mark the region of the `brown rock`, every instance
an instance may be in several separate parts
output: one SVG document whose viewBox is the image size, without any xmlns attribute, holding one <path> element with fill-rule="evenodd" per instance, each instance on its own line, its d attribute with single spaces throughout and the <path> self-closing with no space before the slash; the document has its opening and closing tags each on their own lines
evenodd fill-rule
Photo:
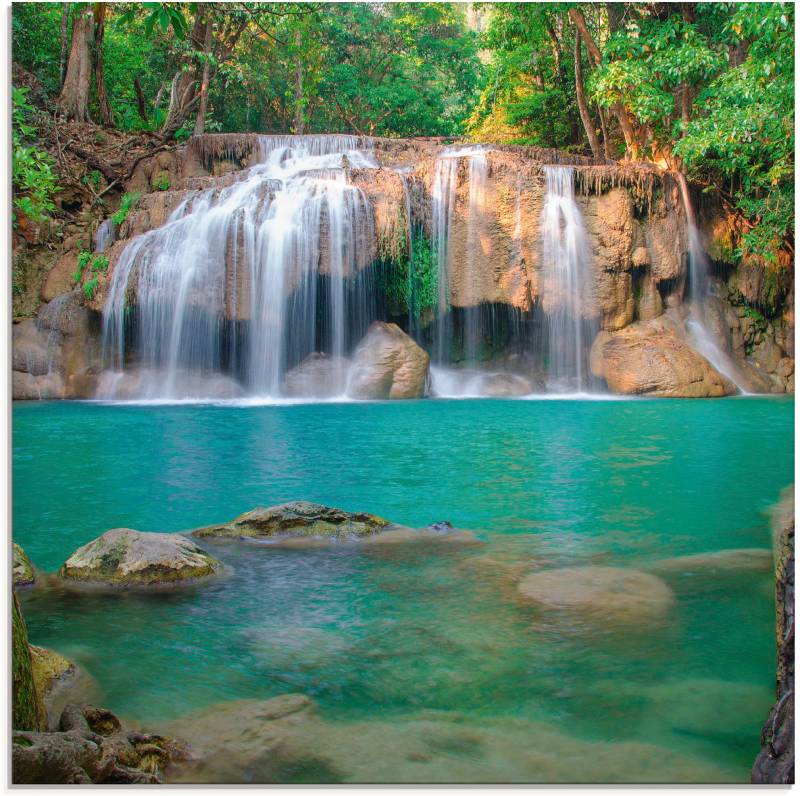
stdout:
<svg viewBox="0 0 800 796">
<path fill-rule="evenodd" d="M 607 337 L 597 336 L 590 357 L 593 375 L 605 379 L 611 391 L 620 394 L 674 397 L 715 397 L 733 394 L 737 390 L 733 384 L 714 369 L 712 365 L 685 342 L 677 333 L 673 325 L 662 317 L 652 321 L 636 323 Z"/>
<path fill-rule="evenodd" d="M 348 393 L 353 398 L 371 400 L 423 398 L 428 381 L 429 355 L 396 325 L 382 322 L 374 322 L 353 353 L 353 367 L 349 378 Z"/>
</svg>

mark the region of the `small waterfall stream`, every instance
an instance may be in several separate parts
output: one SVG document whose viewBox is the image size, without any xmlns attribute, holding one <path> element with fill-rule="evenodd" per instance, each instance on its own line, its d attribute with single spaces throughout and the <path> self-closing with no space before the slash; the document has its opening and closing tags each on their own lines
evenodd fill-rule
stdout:
<svg viewBox="0 0 800 796">
<path fill-rule="evenodd" d="M 711 294 L 709 279 L 709 264 L 695 219 L 694 211 L 685 178 L 681 175 L 678 180 L 687 221 L 688 255 L 688 275 L 690 299 L 690 316 L 686 323 L 687 331 L 694 348 L 713 365 L 716 370 L 731 381 L 742 394 L 749 394 L 739 369 L 728 354 L 723 349 L 707 326 L 705 318 L 705 305 Z"/>
<path fill-rule="evenodd" d="M 285 370 L 316 349 L 341 362 L 352 330 L 360 335 L 370 322 L 370 296 L 358 273 L 370 263 L 374 234 L 372 213 L 364 193 L 347 181 L 346 167 L 373 168 L 377 166 L 367 143 L 355 136 L 264 136 L 259 141 L 255 164 L 230 186 L 191 193 L 172 213 L 165 225 L 136 238 L 124 251 L 114 271 L 104 311 L 103 324 L 104 359 L 108 367 L 122 372 L 131 349 L 141 382 L 135 391 L 138 397 L 171 399 L 196 396 L 207 376 L 229 374 L 238 377 L 253 395 L 278 396 Z M 114 379 L 107 397 L 115 397 Z M 135 297 L 135 312 L 128 309 Z"/>
<path fill-rule="evenodd" d="M 540 222 L 542 230 L 544 290 L 543 304 L 547 319 L 549 374 L 552 389 L 562 392 L 572 391 L 583 392 L 588 386 L 585 363 L 586 349 L 593 339 L 592 331 L 587 329 L 584 310 L 590 283 L 590 251 L 581 213 L 574 196 L 574 168 L 566 166 L 543 166 L 546 179 L 546 193 Z"/>
</svg>

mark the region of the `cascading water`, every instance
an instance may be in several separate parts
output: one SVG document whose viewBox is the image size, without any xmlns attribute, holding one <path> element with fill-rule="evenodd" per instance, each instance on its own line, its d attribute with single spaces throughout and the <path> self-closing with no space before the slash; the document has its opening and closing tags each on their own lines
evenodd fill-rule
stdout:
<svg viewBox="0 0 800 796">
<path fill-rule="evenodd" d="M 347 182 L 347 167 L 374 168 L 377 164 L 362 139 L 352 136 L 261 136 L 255 155 L 258 163 L 231 185 L 191 194 L 173 211 L 166 224 L 135 239 L 124 251 L 114 271 L 104 310 L 103 335 L 105 364 L 118 371 L 125 369 L 127 351 L 132 348 L 140 379 L 135 397 L 160 398 L 202 397 L 222 373 L 240 377 L 248 391 L 255 395 L 278 396 L 286 369 L 313 351 L 322 351 L 340 363 L 352 336 L 361 334 L 372 318 L 366 280 L 357 278 L 372 258 L 374 234 L 372 211 L 363 192 Z M 344 365 L 334 374 L 344 390 Z M 114 379 L 108 396 L 115 397 Z"/>
<path fill-rule="evenodd" d="M 586 349 L 591 340 L 591 330 L 587 329 L 588 323 L 584 317 L 588 291 L 590 287 L 590 252 L 581 213 L 574 196 L 574 168 L 566 166 L 543 166 L 546 179 L 546 193 L 541 218 L 543 244 L 544 306 L 548 330 L 548 369 L 550 385 L 558 391 L 584 391 L 588 385 L 585 364 Z"/>
<path fill-rule="evenodd" d="M 102 221 L 98 226 L 94 239 L 94 251 L 97 253 L 102 253 L 116 241 L 115 226 L 113 220 L 109 218 Z"/>
<path fill-rule="evenodd" d="M 479 145 L 470 147 L 448 148 L 442 151 L 436 161 L 432 190 L 432 248 L 438 276 L 438 315 L 435 360 L 441 366 L 449 361 L 453 330 L 449 315 L 450 307 L 451 284 L 449 262 L 451 254 L 451 227 L 456 205 L 460 165 L 463 159 L 468 159 L 469 196 L 467 214 L 467 255 L 463 271 L 468 281 L 474 276 L 475 264 L 474 255 L 479 243 L 478 237 L 484 209 L 486 184 L 488 173 L 487 150 Z M 474 359 L 477 353 L 480 331 L 477 321 L 478 313 L 476 308 L 473 322 L 468 321 L 464 331 L 465 355 L 467 359 Z"/>
<path fill-rule="evenodd" d="M 695 220 L 694 213 L 685 179 L 681 177 L 679 183 L 687 219 L 688 257 L 688 272 L 690 299 L 690 313 L 686 326 L 694 348 L 713 365 L 716 370 L 731 381 L 743 393 L 749 393 L 738 368 L 709 330 L 705 320 L 705 309 L 706 303 L 711 294 L 709 280 L 709 265 Z"/>
</svg>

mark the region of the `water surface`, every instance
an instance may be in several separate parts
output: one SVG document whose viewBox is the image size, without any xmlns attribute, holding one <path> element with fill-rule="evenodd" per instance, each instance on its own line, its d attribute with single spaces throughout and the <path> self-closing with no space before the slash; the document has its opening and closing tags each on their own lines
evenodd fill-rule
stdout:
<svg viewBox="0 0 800 796">
<path fill-rule="evenodd" d="M 176 594 L 93 596 L 41 591 L 25 595 L 23 606 L 32 642 L 57 649 L 83 666 L 98 681 L 104 706 L 153 727 L 219 702 L 303 692 L 317 702 L 326 734 L 317 727 L 316 743 L 336 757 L 339 779 L 557 780 L 696 779 L 746 781 L 772 694 L 774 667 L 772 585 L 770 573 L 675 575 L 666 580 L 677 596 L 666 620 L 630 626 L 535 610 L 517 598 L 516 578 L 534 568 L 594 565 L 646 568 L 659 559 L 723 549 L 771 545 L 767 510 L 792 478 L 793 402 L 779 397 L 713 401 L 439 401 L 246 407 L 216 406 L 118 406 L 83 403 L 20 404 L 14 408 L 14 536 L 41 570 L 55 570 L 75 548 L 114 526 L 171 532 L 229 519 L 253 507 L 300 498 L 375 513 L 413 527 L 444 519 L 477 533 L 481 546 L 423 545 L 369 548 L 346 544 L 320 550 L 282 550 L 249 544 L 215 544 L 211 549 L 233 572 L 212 585 Z M 476 738 L 462 746 L 443 741 L 446 722 L 470 727 Z M 365 732 L 377 739 L 374 751 L 359 753 L 352 738 Z M 291 782 L 313 777 L 302 765 L 280 775 Z M 565 747 L 574 748 L 584 767 L 565 758 Z"/>
</svg>

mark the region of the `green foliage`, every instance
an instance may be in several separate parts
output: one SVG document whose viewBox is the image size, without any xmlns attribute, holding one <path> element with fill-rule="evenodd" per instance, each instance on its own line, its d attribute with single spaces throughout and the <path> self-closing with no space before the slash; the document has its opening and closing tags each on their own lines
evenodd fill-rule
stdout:
<svg viewBox="0 0 800 796">
<path fill-rule="evenodd" d="M 95 274 L 99 272 L 106 273 L 109 265 L 108 260 L 104 254 L 94 255 L 88 251 L 83 250 L 79 254 L 77 260 L 76 269 L 72 275 L 73 282 L 77 284 L 80 283 L 87 268 L 88 267 L 90 273 Z M 91 289 L 92 295 L 97 283 L 96 275 L 85 284 L 94 283 Z M 86 285 L 84 285 L 84 294 L 86 291 Z"/>
<path fill-rule="evenodd" d="M 133 192 L 135 193 L 124 193 L 121 199 L 119 208 L 111 217 L 114 224 L 117 227 L 121 226 L 126 219 L 130 211 L 136 204 L 140 198 L 141 194 Z"/>
<path fill-rule="evenodd" d="M 88 300 L 91 300 L 94 296 L 97 286 L 98 282 L 98 278 L 95 276 L 85 282 L 82 289 L 84 297 Z"/>
<path fill-rule="evenodd" d="M 720 73 L 698 96 L 699 114 L 690 121 L 684 138 L 676 143 L 675 152 L 682 157 L 694 178 L 730 186 L 729 197 L 748 222 L 738 255 L 756 255 L 773 265 L 779 264 L 779 253 L 783 241 L 794 236 L 794 11 L 792 5 L 772 4 L 739 5 L 722 32 L 730 38 L 748 43 L 747 54 L 742 63 Z"/>
<path fill-rule="evenodd" d="M 12 92 L 12 179 L 13 201 L 12 222 L 16 227 L 18 211 L 22 213 L 28 218 L 38 222 L 44 220 L 54 209 L 53 197 L 58 189 L 54 162 L 50 155 L 24 142 L 36 135 L 36 129 L 26 121 L 28 113 L 34 109 L 26 102 L 27 89 L 13 87 Z"/>
<path fill-rule="evenodd" d="M 153 180 L 152 185 L 153 189 L 157 191 L 165 191 L 169 190 L 170 186 L 170 182 L 168 177 L 162 173 Z"/>
<path fill-rule="evenodd" d="M 438 302 L 438 269 L 430 241 L 423 235 L 415 236 L 412 258 L 406 257 L 385 262 L 381 271 L 380 285 L 382 294 L 386 297 L 389 313 L 395 316 L 407 315 L 418 321 L 426 311 L 436 306 Z M 406 245 L 404 239 L 398 243 L 402 250 Z"/>
</svg>

